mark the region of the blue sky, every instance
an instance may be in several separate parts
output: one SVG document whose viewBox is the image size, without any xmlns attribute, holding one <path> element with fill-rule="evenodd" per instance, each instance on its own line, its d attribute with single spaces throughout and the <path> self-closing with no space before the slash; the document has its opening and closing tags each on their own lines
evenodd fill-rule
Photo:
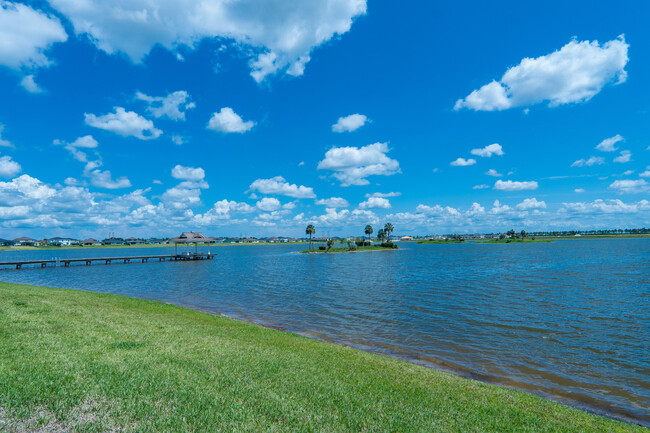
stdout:
<svg viewBox="0 0 650 433">
<path fill-rule="evenodd" d="M 360 234 L 367 223 L 379 226 L 390 220 L 399 234 L 605 228 L 650 226 L 650 108 L 650 36 L 644 21 L 650 6 L 642 2 L 613 7 L 586 2 L 546 2 L 543 8 L 518 2 L 449 4 L 395 3 L 359 0 L 241 1 L 54 0 L 27 2 L 0 1 L 0 237 L 35 236 L 173 235 L 182 230 L 198 230 L 214 235 L 300 235 L 311 222 L 320 234 Z"/>
</svg>

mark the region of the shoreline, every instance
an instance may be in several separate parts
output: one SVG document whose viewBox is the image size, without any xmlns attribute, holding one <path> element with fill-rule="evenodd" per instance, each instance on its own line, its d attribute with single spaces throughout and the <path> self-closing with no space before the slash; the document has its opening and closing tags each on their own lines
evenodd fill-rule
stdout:
<svg viewBox="0 0 650 433">
<path fill-rule="evenodd" d="M 35 286 L 26 286 L 44 290 L 60 290 L 67 293 L 81 292 L 96 296 L 103 296 L 116 297 L 134 301 L 150 302 L 172 306 L 180 309 L 209 315 L 215 317 L 219 317 L 239 323 L 253 325 L 261 328 L 274 330 L 291 335 L 302 337 L 339 347 L 347 348 L 388 359 L 396 360 L 442 373 L 452 375 L 463 380 L 467 380 L 504 388 L 536 396 L 548 401 L 556 403 L 568 408 L 588 414 L 622 422 L 633 426 L 637 425 L 642 426 L 641 421 L 627 414 L 608 411 L 594 405 L 584 404 L 547 393 L 543 390 L 532 387 L 527 388 L 517 382 L 478 373 L 466 368 L 452 364 L 441 359 L 404 355 L 374 349 L 370 347 L 361 347 L 336 340 L 316 331 L 295 332 L 284 327 L 250 319 L 229 315 L 221 312 L 181 305 L 159 300 L 150 300 L 129 296 L 117 295 L 89 290 L 40 288 Z M 11 284 L 2 282 L 2 285 Z"/>
</svg>

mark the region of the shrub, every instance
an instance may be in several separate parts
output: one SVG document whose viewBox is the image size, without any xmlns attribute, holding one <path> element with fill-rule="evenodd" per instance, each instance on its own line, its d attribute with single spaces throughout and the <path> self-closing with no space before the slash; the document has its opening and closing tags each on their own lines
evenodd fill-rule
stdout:
<svg viewBox="0 0 650 433">
<path fill-rule="evenodd" d="M 324 245 L 319 245 L 319 250 L 325 250 L 328 248 Z"/>
<path fill-rule="evenodd" d="M 391 241 L 386 241 L 388 242 L 383 242 L 379 245 L 384 248 L 397 248 L 397 245 L 395 244 Z"/>
<path fill-rule="evenodd" d="M 357 246 L 355 242 L 348 241 L 348 243 L 347 244 L 350 251 L 353 251 L 357 249 Z"/>
</svg>

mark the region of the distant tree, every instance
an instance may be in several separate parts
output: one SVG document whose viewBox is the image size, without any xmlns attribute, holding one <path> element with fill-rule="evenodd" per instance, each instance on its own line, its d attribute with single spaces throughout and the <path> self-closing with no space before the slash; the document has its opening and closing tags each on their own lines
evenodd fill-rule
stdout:
<svg viewBox="0 0 650 433">
<path fill-rule="evenodd" d="M 388 241 L 390 240 L 390 236 L 394 229 L 393 225 L 390 223 L 386 223 L 384 227 L 384 231 L 386 238 L 387 242 Z"/>
<path fill-rule="evenodd" d="M 502 233 L 502 234 L 499 235 L 499 239 L 505 239 L 506 237 L 506 235 Z"/>
<path fill-rule="evenodd" d="M 520 234 L 522 239 L 525 239 L 526 235 L 527 237 L 527 232 L 524 230 L 522 230 Z"/>
<path fill-rule="evenodd" d="M 511 230 L 507 232 L 507 234 L 509 237 L 514 239 L 516 237 L 516 233 L 514 229 L 511 229 Z"/>
<path fill-rule="evenodd" d="M 371 225 L 367 225 L 365 228 L 365 233 L 368 237 L 369 243 L 371 240 L 371 236 L 373 232 L 373 228 Z"/>
<path fill-rule="evenodd" d="M 330 238 L 330 239 L 327 240 L 327 246 L 328 250 L 331 249 L 334 243 L 334 240 Z"/>
<path fill-rule="evenodd" d="M 312 247 L 312 235 L 316 233 L 316 231 L 315 227 L 311 224 L 309 224 L 306 228 L 305 232 L 308 236 L 309 234 L 309 249 L 313 248 Z"/>
<path fill-rule="evenodd" d="M 378 233 L 377 231 L 377 236 L 378 240 L 382 241 L 385 240 L 385 233 L 384 229 L 379 229 Z"/>
</svg>

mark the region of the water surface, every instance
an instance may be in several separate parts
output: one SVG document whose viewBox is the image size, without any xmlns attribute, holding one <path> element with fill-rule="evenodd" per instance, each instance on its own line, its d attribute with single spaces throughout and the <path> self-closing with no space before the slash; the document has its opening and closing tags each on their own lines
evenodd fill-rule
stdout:
<svg viewBox="0 0 650 433">
<path fill-rule="evenodd" d="M 573 406 L 650 426 L 650 277 L 649 264 L 650 239 L 613 239 L 609 240 L 574 240 L 551 243 L 482 245 L 478 244 L 424 245 L 401 243 L 401 250 L 342 254 L 295 255 L 303 246 L 238 246 L 214 248 L 219 257 L 212 261 L 117 264 L 0 271 L 0 281 L 97 291 L 158 300 L 250 321 L 407 360 L 467 376 L 533 392 Z M 0 261 L 60 257 L 111 256 L 172 253 L 174 248 L 124 248 L 116 249 L 58 250 L 0 252 Z"/>
</svg>

